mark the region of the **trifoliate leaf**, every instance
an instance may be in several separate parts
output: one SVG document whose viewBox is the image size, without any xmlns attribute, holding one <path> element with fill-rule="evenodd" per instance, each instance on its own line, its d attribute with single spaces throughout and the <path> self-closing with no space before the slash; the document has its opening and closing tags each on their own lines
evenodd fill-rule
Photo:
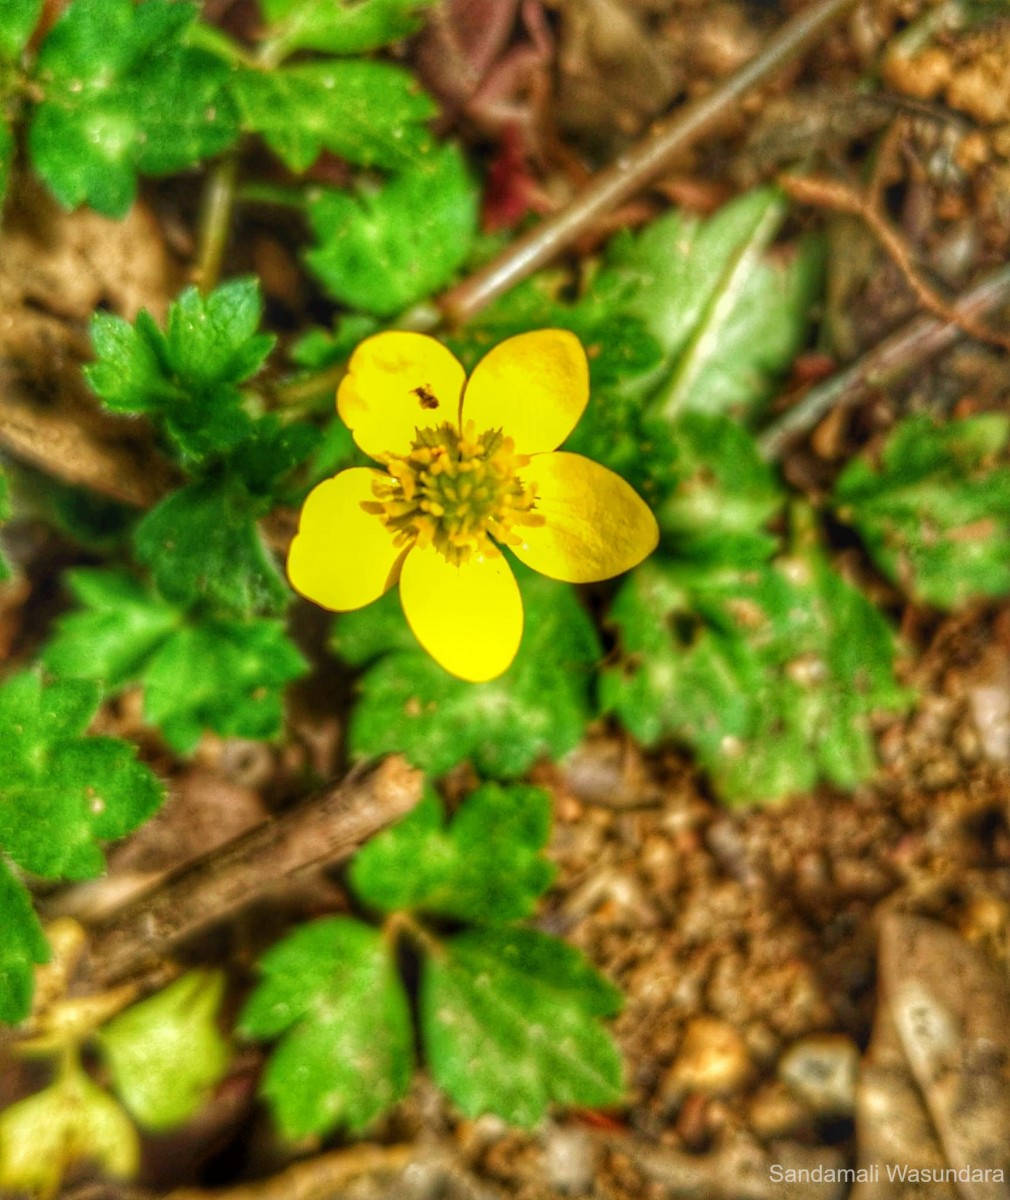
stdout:
<svg viewBox="0 0 1010 1200">
<path fill-rule="evenodd" d="M 547 935 L 525 928 L 471 930 L 441 942 L 438 953 L 425 956 L 421 988 L 421 1021 L 426 1055 L 434 1079 L 468 1118 L 491 1112 L 516 1125 L 531 1126 L 540 1121 L 551 1103 L 592 1107 L 617 1104 L 623 1099 L 620 1054 L 599 1019 L 616 1014 L 621 1004 L 620 993 L 600 976 L 575 949 Z"/>
<path fill-rule="evenodd" d="M 81 680 L 62 680 L 43 687 L 37 674 L 26 672 L 8 679 L 0 688 L 0 726 L 4 731 L 4 751 L 0 758 L 0 847 L 25 870 L 49 878 L 87 878 L 99 874 L 105 862 L 98 841 L 122 837 L 152 815 L 164 799 L 161 785 L 149 769 L 136 761 L 134 746 L 115 738 L 82 736 L 97 707 L 100 693 L 96 684 Z"/>
<path fill-rule="evenodd" d="M 234 78 L 233 85 L 246 128 L 261 135 L 269 147 L 295 172 L 305 172 L 325 149 L 356 164 L 394 169 L 418 165 L 431 150 L 434 142 L 424 123 L 435 115 L 436 107 L 407 71 L 391 64 L 364 60 L 300 64 L 266 71 L 245 70 Z"/>
<path fill-rule="evenodd" d="M 3 915 L 3 932 L 0 941 L 0 1021 L 14 1025 L 29 1016 L 34 985 L 34 966 L 48 961 L 50 957 L 49 947 L 26 888 L 14 875 L 0 856 L 0 911 Z"/>
<path fill-rule="evenodd" d="M 538 788 L 485 784 L 469 795 L 446 828 L 439 798 L 431 792 L 400 824 L 370 840 L 354 859 L 349 873 L 353 889 L 364 903 L 387 912 L 408 909 L 475 922 L 507 921 L 530 916 L 556 872 L 542 854 L 549 834 L 551 811 L 549 796 Z"/>
<path fill-rule="evenodd" d="M 924 415 L 904 419 L 888 436 L 876 465 L 864 458 L 852 461 L 838 479 L 833 500 L 840 517 L 858 530 L 879 569 L 916 599 L 944 608 L 955 608 L 975 598 L 1010 594 L 1010 418 L 992 412 L 938 426 Z"/>
<path fill-rule="evenodd" d="M 679 484 L 655 510 L 667 544 L 678 558 L 701 563 L 732 563 L 742 566 L 764 562 L 774 553 L 779 540 L 767 532 L 766 523 L 782 508 L 786 495 L 771 467 L 762 460 L 753 437 L 738 423 L 727 416 L 688 412 L 668 428 Z"/>
<path fill-rule="evenodd" d="M 163 175 L 186 168 L 227 148 L 238 135 L 237 113 L 226 88 L 231 68 L 216 56 L 186 44 L 187 33 L 198 14 L 198 5 L 171 0 L 147 0 L 135 6 L 130 0 L 73 0 L 50 31 L 38 54 L 34 78 L 44 97 L 35 112 L 29 133 L 29 148 L 34 165 L 62 204 L 70 208 L 86 202 L 107 216 L 122 217 L 135 199 L 137 174 Z"/>
<path fill-rule="evenodd" d="M 9 497 L 9 487 L 5 476 L 0 472 L 0 524 L 11 516 Z M 0 547 L 0 584 L 11 578 L 12 570 Z"/>
<path fill-rule="evenodd" d="M 306 673 L 308 664 L 286 635 L 283 622 L 269 619 L 236 620 L 206 619 L 178 630 L 156 650 L 142 670 L 145 719 L 158 726 L 171 746 L 182 754 L 192 751 L 205 728 L 222 735 L 256 739 L 272 739 L 280 734 L 283 721 L 283 686 Z"/>
<path fill-rule="evenodd" d="M 154 595 L 134 578 L 123 572 L 85 568 L 67 572 L 64 578 L 71 593 L 84 607 L 61 616 L 56 623 L 56 632 L 41 651 L 42 663 L 56 677 L 94 680 L 112 689 L 138 677 L 151 655 L 185 619 L 178 608 Z"/>
<path fill-rule="evenodd" d="M 153 594 L 128 575 L 114 571 L 86 569 L 68 573 L 69 588 L 85 607 L 59 618 L 56 634 L 42 650 L 43 663 L 57 676 L 98 681 L 114 690 L 134 681 L 144 685 L 144 717 L 161 729 L 166 739 L 180 754 L 191 751 L 206 728 L 224 736 L 271 739 L 280 732 L 283 718 L 283 686 L 304 673 L 307 666 L 278 621 L 267 619 L 226 619 L 183 610 Z"/>
<path fill-rule="evenodd" d="M 139 1165 L 140 1152 L 138 1134 L 123 1109 L 77 1066 L 67 1069 L 54 1084 L 0 1112 L 0 1187 L 8 1194 L 44 1196 L 56 1196 L 65 1173 L 72 1165 L 85 1160 L 98 1164 L 105 1173 L 124 1178 L 134 1175 Z"/>
<path fill-rule="evenodd" d="M 448 283 L 465 259 L 476 230 L 477 192 L 458 147 L 447 145 L 431 154 L 429 161 L 401 173 L 377 189 L 360 188 L 356 195 L 331 189 L 321 190 L 308 201 L 308 216 L 319 246 L 306 254 L 306 262 L 334 300 L 379 316 L 390 316 Z"/>
<path fill-rule="evenodd" d="M 261 501 L 247 490 L 240 481 L 227 477 L 194 482 L 170 494 L 148 513 L 134 531 L 137 560 L 148 567 L 160 593 L 181 604 L 204 601 L 236 615 L 281 611 L 290 596 L 277 564 L 263 542 L 255 521 L 262 511 Z"/>
<path fill-rule="evenodd" d="M 44 0 L 5 0 L 4 10 L 0 15 L 0 59 L 13 60 L 19 55 L 26 45 L 39 20 Z"/>
<path fill-rule="evenodd" d="M 160 417 L 184 461 L 200 461 L 213 454 L 226 453 L 253 435 L 254 423 L 242 408 L 242 396 L 238 386 L 258 371 L 276 341 L 272 336 L 256 332 L 263 311 L 257 280 L 242 278 L 227 282 L 205 297 L 194 288 L 186 289 L 170 307 L 165 334 L 146 311 L 132 324 L 110 314 L 95 314 L 90 331 L 98 360 L 84 370 L 90 384 L 111 411 L 133 413 L 144 412 Z"/>
<path fill-rule="evenodd" d="M 783 221 L 787 207 L 778 191 L 761 188 L 737 198 L 707 220 L 673 213 L 653 223 L 638 237 L 616 239 L 609 252 L 608 283 L 617 292 L 624 288 L 624 311 L 641 319 L 663 348 L 669 364 L 669 375 L 659 388 L 654 403 L 667 419 L 684 410 L 727 412 L 749 419 L 766 399 L 799 348 L 808 325 L 808 308 L 821 280 L 821 250 L 815 241 L 803 243 L 791 256 L 768 257 L 768 248 Z"/>
<path fill-rule="evenodd" d="M 153 996 L 125 1010 L 102 1029 L 97 1040 L 111 1075 L 112 1085 L 131 1114 L 144 1127 L 155 1132 L 170 1129 L 188 1120 L 206 1101 L 211 1089 L 223 1078 L 228 1066 L 231 1050 L 215 1024 L 226 981 L 222 972 L 203 970 L 189 972 Z"/>
<path fill-rule="evenodd" d="M 360 696 L 351 719 L 349 746 L 353 755 L 367 757 L 394 751 L 404 753 L 414 764 L 436 777 L 468 758 L 482 776 L 511 779 L 520 776 L 541 756 L 558 759 L 581 740 L 589 719 L 588 694 L 593 666 L 603 655 L 592 624 L 570 587 L 523 571 L 522 583 L 525 611 L 525 634 L 515 661 L 501 677 L 488 683 L 470 684 L 451 676 L 415 645 L 393 595 L 369 609 L 343 616 L 337 624 L 337 650 L 348 661 L 359 665 L 387 646 L 391 651 L 368 668 L 359 681 Z M 386 638 L 385 647 L 378 645 L 377 633 Z"/>
<path fill-rule="evenodd" d="M 308 49 L 338 54 L 356 54 L 375 49 L 415 32 L 421 23 L 418 14 L 436 0 L 261 0 L 261 7 L 271 27 L 268 32 L 269 40 L 278 53 L 287 54 L 299 49 Z"/>
<path fill-rule="evenodd" d="M 252 277 L 229 280 L 204 297 L 195 287 L 187 288 L 169 308 L 166 334 L 166 351 L 169 362 L 180 380 L 190 390 L 206 389 L 223 384 L 235 384 L 245 381 L 260 369 L 277 340 L 273 335 L 256 333 L 263 313 L 259 282 Z"/>
<path fill-rule="evenodd" d="M 261 1086 L 282 1131 L 290 1138 L 326 1133 L 340 1125 L 359 1131 L 406 1093 L 413 1069 L 412 1027 L 408 1004 L 392 958 L 392 943 L 380 932 L 348 918 L 333 917 L 301 927 L 268 952 L 259 964 L 263 977 L 243 1009 L 237 1028 L 244 1037 L 262 1039 L 281 1037 L 268 1062 Z"/>
<path fill-rule="evenodd" d="M 609 615 L 619 632 L 622 661 L 601 676 L 601 704 L 648 746 L 667 736 L 690 746 L 708 772 L 719 795 L 730 804 L 745 805 L 773 801 L 812 787 L 821 777 L 849 789 L 870 775 L 876 763 L 869 720 L 875 711 L 903 709 L 910 698 L 894 679 L 895 636 L 875 607 L 816 554 L 742 568 L 706 569 L 678 566 L 654 557 L 623 584 Z"/>
</svg>

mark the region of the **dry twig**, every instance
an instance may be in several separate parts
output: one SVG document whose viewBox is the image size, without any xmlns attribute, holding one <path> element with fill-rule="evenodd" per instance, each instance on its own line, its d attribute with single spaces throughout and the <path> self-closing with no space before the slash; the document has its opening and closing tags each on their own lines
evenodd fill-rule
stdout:
<svg viewBox="0 0 1010 1200">
<path fill-rule="evenodd" d="M 421 774 L 396 755 L 363 772 L 353 772 L 337 786 L 260 825 L 240 837 L 161 880 L 153 890 L 131 899 L 124 907 L 94 926 L 90 940 L 92 985 L 104 989 L 144 974 L 150 986 L 164 982 L 166 957 L 182 940 L 217 922 L 277 887 L 279 880 L 347 858 L 366 840 L 413 808 L 421 796 Z"/>
</svg>

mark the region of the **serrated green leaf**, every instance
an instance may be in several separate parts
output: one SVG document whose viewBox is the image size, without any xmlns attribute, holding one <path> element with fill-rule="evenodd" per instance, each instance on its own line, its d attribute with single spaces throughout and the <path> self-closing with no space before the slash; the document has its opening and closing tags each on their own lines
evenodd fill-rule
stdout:
<svg viewBox="0 0 1010 1200">
<path fill-rule="evenodd" d="M 107 1174 L 125 1178 L 132 1176 L 139 1166 L 140 1150 L 136 1129 L 120 1106 L 77 1066 L 72 1067 L 48 1087 L 0 1112 L 0 1187 L 16 1195 L 55 1196 L 64 1175 L 71 1166 L 86 1159 L 98 1164 Z"/>
<path fill-rule="evenodd" d="M 0 472 L 0 524 L 10 518 L 11 512 L 9 497 L 9 487 L 5 476 Z M 12 578 L 12 570 L 0 546 L 0 584 Z"/>
<path fill-rule="evenodd" d="M 423 969 L 420 1006 L 425 1052 L 434 1078 L 468 1118 L 492 1112 L 519 1126 L 533 1126 L 541 1120 L 551 1103 L 593 1107 L 620 1103 L 623 1097 L 620 1055 L 599 1019 L 618 1012 L 621 996 L 573 947 L 532 929 L 476 929 L 442 941 L 438 953 L 426 955 Z"/>
<path fill-rule="evenodd" d="M 916 599 L 944 608 L 956 608 L 974 599 L 1010 594 L 1010 417 L 992 412 L 936 426 L 927 416 L 912 416 L 901 422 L 887 437 L 877 466 L 863 457 L 850 463 L 837 481 L 832 501 L 841 518 L 857 529 L 879 569 Z"/>
<path fill-rule="evenodd" d="M 86 878 L 99 873 L 105 863 L 97 840 L 121 837 L 153 814 L 163 800 L 162 787 L 151 771 L 135 760 L 135 748 L 120 739 L 81 736 L 98 705 L 99 687 L 85 680 L 63 680 L 44 686 L 37 675 L 27 671 L 6 681 L 0 688 L 0 726 L 4 731 L 4 752 L 0 759 L 0 847 L 24 869 L 47 878 Z"/>
<path fill-rule="evenodd" d="M 432 149 L 433 139 L 424 124 L 436 114 L 436 106 L 408 72 L 392 64 L 362 60 L 302 64 L 265 71 L 244 70 L 232 82 L 246 128 L 261 135 L 269 147 L 295 172 L 305 172 L 325 149 L 356 164 L 393 169 L 417 166 Z"/>
<path fill-rule="evenodd" d="M 609 617 L 620 633 L 622 660 L 601 677 L 601 707 L 617 714 L 629 730 L 648 746 L 670 736 L 694 750 L 722 798 L 735 806 L 771 802 L 812 787 L 821 778 L 850 789 L 867 777 L 876 765 L 869 718 L 874 712 L 906 708 L 910 696 L 894 679 L 895 640 L 893 632 L 874 606 L 815 553 L 746 568 L 728 566 L 721 569 L 683 567 L 655 558 L 638 569 L 617 595 Z"/>
<path fill-rule="evenodd" d="M 362 902 L 386 912 L 408 909 L 474 922 L 508 921 L 530 916 L 555 874 L 554 868 L 542 855 L 549 834 L 551 813 L 550 797 L 538 788 L 485 784 L 469 795 L 446 828 L 438 797 L 429 791 L 423 802 L 395 827 L 370 840 L 352 862 L 349 881 Z"/>
<path fill-rule="evenodd" d="M 287 54 L 299 49 L 317 50 L 335 54 L 356 54 L 375 49 L 413 33 L 420 25 L 418 14 L 437 0 L 261 0 L 261 7 L 271 26 L 269 37 L 279 53 Z"/>
<path fill-rule="evenodd" d="M 300 337 L 290 349 L 290 356 L 293 362 L 303 368 L 314 371 L 346 361 L 359 343 L 380 329 L 380 323 L 373 318 L 360 314 L 343 314 L 337 318 L 332 331 L 317 327 Z"/>
<path fill-rule="evenodd" d="M 382 650 L 392 650 L 368 668 L 359 681 L 360 693 L 348 734 L 351 753 L 362 758 L 394 751 L 404 753 L 412 762 L 435 777 L 468 758 L 483 777 L 514 778 L 521 775 L 541 756 L 558 759 L 579 743 L 589 719 L 588 694 L 592 668 L 602 654 L 594 628 L 570 587 L 523 571 L 522 587 L 526 617 L 523 641 L 513 665 L 498 680 L 474 685 L 452 677 L 415 645 L 393 596 L 366 610 L 342 616 L 337 626 L 337 648 L 350 662 L 361 663 Z"/>
<path fill-rule="evenodd" d="M 55 634 L 42 649 L 41 658 L 47 669 L 57 677 L 94 680 L 114 688 L 136 678 L 155 649 L 181 624 L 182 616 L 176 607 L 158 598 L 131 576 L 123 572 L 86 568 L 68 572 L 65 578 L 71 593 L 85 608 L 64 615 L 57 620 Z"/>
<path fill-rule="evenodd" d="M 42 10 L 43 0 L 5 0 L 4 8 L 0 15 L 0 59 L 12 60 L 17 58 L 26 45 L 38 22 Z"/>
<path fill-rule="evenodd" d="M 29 132 L 29 148 L 34 165 L 62 204 L 70 208 L 86 202 L 106 216 L 123 216 L 135 198 L 137 173 L 163 175 L 186 168 L 225 149 L 238 135 L 237 113 L 226 88 L 231 68 L 219 58 L 186 44 L 186 34 L 198 14 L 198 6 L 174 0 L 147 0 L 135 6 L 128 0 L 74 0 L 51 29 L 40 50 L 34 74 L 44 96 L 35 112 Z"/>
<path fill-rule="evenodd" d="M 225 978 L 223 972 L 203 970 L 189 972 L 153 996 L 125 1010 L 102 1029 L 97 1040 L 112 1078 L 112 1085 L 129 1111 L 143 1127 L 158 1132 L 178 1126 L 193 1116 L 206 1101 L 212 1088 L 225 1076 L 231 1054 L 228 1044 L 217 1028 L 216 1021 L 224 990 Z"/>
<path fill-rule="evenodd" d="M 205 728 L 222 735 L 268 740 L 280 735 L 283 721 L 283 687 L 308 671 L 306 661 L 287 636 L 282 622 L 268 619 L 239 620 L 209 619 L 179 629 L 155 651 L 142 670 L 145 719 L 158 726 L 171 746 L 181 753 L 191 752 Z"/>
<path fill-rule="evenodd" d="M 280 611 L 290 596 L 276 562 L 264 544 L 256 525 L 262 502 L 232 477 L 195 481 L 169 495 L 145 516 L 135 530 L 136 559 L 148 567 L 160 593 L 181 605 L 204 601 L 236 616 Z"/>
<path fill-rule="evenodd" d="M 348 918 L 332 917 L 299 928 L 266 954 L 259 964 L 262 978 L 241 1012 L 237 1030 L 245 1037 L 261 1039 L 282 1038 L 270 1057 L 261 1086 L 283 1132 L 290 1137 L 327 1133 L 339 1125 L 360 1131 L 405 1094 L 414 1066 L 409 1006 L 391 956 L 391 943 L 379 932 Z"/>
<path fill-rule="evenodd" d="M 739 423 L 723 415 L 687 412 L 671 426 L 667 426 L 679 479 L 677 487 L 654 509 L 666 542 L 677 557 L 699 563 L 732 563 L 743 566 L 764 562 L 774 553 L 779 540 L 767 532 L 767 523 L 781 510 L 787 495 L 772 469 L 760 456 L 755 440 Z"/>
<path fill-rule="evenodd" d="M 306 262 L 334 300 L 379 316 L 390 316 L 448 283 L 465 259 L 477 227 L 477 192 L 458 147 L 447 145 L 432 153 L 428 162 L 401 173 L 376 190 L 360 189 L 357 195 L 331 189 L 321 190 L 308 201 L 308 216 L 319 246 L 306 254 Z"/>
<path fill-rule="evenodd" d="M 144 717 L 162 730 L 167 741 L 181 754 L 191 751 L 206 728 L 224 736 L 270 739 L 278 735 L 283 723 L 283 686 L 304 673 L 308 665 L 286 635 L 282 622 L 268 619 L 233 620 L 185 611 L 159 598 L 123 572 L 80 569 L 69 574 L 69 587 L 85 607 L 59 619 L 56 634 L 42 650 L 43 663 L 57 676 L 100 681 L 114 690 L 134 681 L 144 685 Z"/>
<path fill-rule="evenodd" d="M 26 888 L 13 874 L 4 859 L 0 856 L 0 911 L 3 915 L 3 933 L 0 942 L 0 1022 L 15 1024 L 29 1016 L 34 986 L 34 966 L 48 961 L 50 957 L 49 947 Z"/>
<path fill-rule="evenodd" d="M 263 308 L 258 280 L 253 277 L 241 277 L 226 282 L 204 297 L 195 287 L 186 288 L 170 307 L 166 331 L 166 351 L 169 362 L 183 385 L 194 392 L 225 384 L 238 384 L 248 379 L 261 368 L 277 340 L 273 335 L 257 333 Z"/>
<path fill-rule="evenodd" d="M 259 370 L 276 341 L 274 336 L 256 333 L 262 313 L 262 301 L 256 279 L 240 278 L 227 282 L 205 297 L 194 288 L 187 288 L 170 307 L 165 334 L 144 310 L 132 324 L 109 314 L 95 314 L 90 330 L 98 361 L 85 368 L 86 379 L 111 411 L 149 414 L 163 420 L 165 430 L 186 465 L 231 452 L 264 435 L 244 409 L 240 385 Z"/>
</svg>

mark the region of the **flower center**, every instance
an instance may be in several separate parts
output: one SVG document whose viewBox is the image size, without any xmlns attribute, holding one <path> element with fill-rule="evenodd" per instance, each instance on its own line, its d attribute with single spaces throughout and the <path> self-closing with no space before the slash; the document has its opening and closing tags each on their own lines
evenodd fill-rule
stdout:
<svg viewBox="0 0 1010 1200">
<path fill-rule="evenodd" d="M 535 486 L 523 484 L 516 473 L 531 460 L 515 453 L 514 441 L 495 428 L 477 435 L 473 421 L 467 423 L 462 433 L 448 423 L 419 429 L 408 456 L 386 455 L 382 460 L 390 475 L 372 486 L 377 501 L 363 505 L 367 511 L 376 513 L 395 534 L 396 545 L 434 546 L 450 562 L 458 566 L 475 553 L 490 555 L 499 553 L 493 542 L 516 545 L 523 539 L 512 528 L 517 525 L 543 525 L 544 518 L 535 511 Z"/>
</svg>

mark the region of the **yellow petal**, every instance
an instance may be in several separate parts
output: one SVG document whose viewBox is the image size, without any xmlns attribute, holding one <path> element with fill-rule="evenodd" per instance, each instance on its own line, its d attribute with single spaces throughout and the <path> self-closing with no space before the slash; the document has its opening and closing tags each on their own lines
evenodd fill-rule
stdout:
<svg viewBox="0 0 1010 1200">
<path fill-rule="evenodd" d="M 355 443 L 373 458 L 385 453 L 404 455 L 409 452 L 416 428 L 449 423 L 456 427 L 459 419 L 459 403 L 465 379 L 464 369 L 450 351 L 435 339 L 413 332 L 387 331 L 368 338 L 359 345 L 349 360 L 348 371 L 337 392 L 337 407 L 340 417 L 352 432 Z"/>
<path fill-rule="evenodd" d="M 377 599 L 396 582 L 404 549 L 394 546 L 393 536 L 377 515 L 365 511 L 360 505 L 374 500 L 372 481 L 385 478 L 382 472 L 366 468 L 351 468 L 320 484 L 309 493 L 301 512 L 299 530 L 291 545 L 287 565 L 289 580 L 297 592 L 325 608 L 337 611 L 347 611 L 361 607 Z"/>
<path fill-rule="evenodd" d="M 584 349 L 576 336 L 568 331 L 547 329 L 522 334 L 508 339 L 491 350 L 477 365 L 466 387 L 463 403 L 462 422 L 474 421 L 478 432 L 499 427 L 514 440 L 518 454 L 531 454 L 553 450 L 571 433 L 585 409 L 589 395 L 588 364 Z"/>
<path fill-rule="evenodd" d="M 510 547 L 521 561 L 546 576 L 574 583 L 592 582 L 612 577 L 634 567 L 653 551 L 658 541 L 658 526 L 651 511 L 630 485 L 614 472 L 580 455 L 564 452 L 537 456 L 518 473 L 524 484 L 536 484 L 537 500 L 534 510 L 545 518 L 545 524 L 535 527 L 515 527 L 524 537 L 522 545 Z"/>
<path fill-rule="evenodd" d="M 515 656 L 522 636 L 523 616 L 520 592 L 511 570 L 503 556 L 472 558 L 459 567 L 451 564 L 435 548 L 413 548 L 405 558 L 400 581 L 400 598 L 408 623 L 423 648 L 448 672 L 470 682 L 484 682 L 505 672 Z"/>
</svg>

